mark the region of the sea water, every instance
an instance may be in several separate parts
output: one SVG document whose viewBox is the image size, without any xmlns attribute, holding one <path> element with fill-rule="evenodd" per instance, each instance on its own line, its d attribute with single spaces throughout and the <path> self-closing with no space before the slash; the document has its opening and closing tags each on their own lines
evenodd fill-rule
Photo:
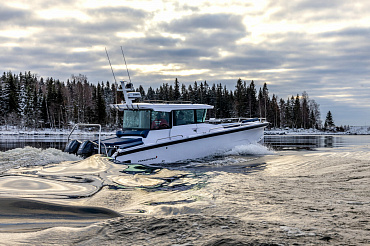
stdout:
<svg viewBox="0 0 370 246">
<path fill-rule="evenodd" d="M 64 153 L 60 149 L 27 147 L 0 152 L 0 201 L 1 205 L 0 234 L 5 244 L 55 244 L 106 245 L 110 244 L 133 245 L 249 245 L 321 245 L 325 244 L 340 245 L 368 245 L 370 241 L 370 136 L 266 136 L 264 145 L 254 145 L 238 146 L 224 154 L 203 159 L 152 167 L 118 165 L 103 157 L 95 156 L 83 160 L 78 157 Z"/>
</svg>

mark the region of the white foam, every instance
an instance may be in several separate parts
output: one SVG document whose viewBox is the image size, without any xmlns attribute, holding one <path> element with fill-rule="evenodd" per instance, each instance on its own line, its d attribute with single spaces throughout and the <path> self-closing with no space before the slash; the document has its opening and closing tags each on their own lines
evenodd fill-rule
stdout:
<svg viewBox="0 0 370 246">
<path fill-rule="evenodd" d="M 241 163 L 247 161 L 247 159 L 241 158 L 235 158 L 225 157 L 225 158 L 218 160 L 210 161 L 209 164 L 213 166 L 220 166 L 236 164 Z"/>
<path fill-rule="evenodd" d="M 63 151 L 52 148 L 46 149 L 41 149 L 30 147 L 23 148 L 18 148 L 10 150 L 4 152 L 0 152 L 0 172 L 14 168 L 32 166 L 41 166 L 54 163 L 59 163 L 65 161 L 74 161 L 81 160 L 81 158 L 74 155 L 63 152 Z"/>
<path fill-rule="evenodd" d="M 258 144 L 249 144 L 247 145 L 242 145 L 234 147 L 232 150 L 223 153 L 219 153 L 217 156 L 211 156 L 204 158 L 191 161 L 187 165 L 188 167 L 206 164 L 212 166 L 225 166 L 237 164 L 246 162 L 257 158 L 252 156 L 272 155 L 276 153 L 270 150 L 265 146 Z"/>
<path fill-rule="evenodd" d="M 246 145 L 242 145 L 236 146 L 231 150 L 225 153 L 225 155 L 270 155 L 274 154 L 274 152 L 270 150 L 265 146 L 258 144 L 250 144 Z"/>
</svg>

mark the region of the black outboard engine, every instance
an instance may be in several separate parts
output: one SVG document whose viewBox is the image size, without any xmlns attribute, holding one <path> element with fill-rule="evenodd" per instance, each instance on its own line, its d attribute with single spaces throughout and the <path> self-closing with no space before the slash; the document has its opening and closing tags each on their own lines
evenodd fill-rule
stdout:
<svg viewBox="0 0 370 246">
<path fill-rule="evenodd" d="M 81 144 L 81 141 L 75 140 L 71 140 L 66 146 L 64 150 L 64 152 L 67 152 L 71 154 L 76 154 Z"/>
<path fill-rule="evenodd" d="M 97 144 L 89 140 L 85 140 L 79 147 L 77 153 L 77 155 L 79 155 L 85 158 L 97 153 L 96 149 L 98 146 Z"/>
</svg>

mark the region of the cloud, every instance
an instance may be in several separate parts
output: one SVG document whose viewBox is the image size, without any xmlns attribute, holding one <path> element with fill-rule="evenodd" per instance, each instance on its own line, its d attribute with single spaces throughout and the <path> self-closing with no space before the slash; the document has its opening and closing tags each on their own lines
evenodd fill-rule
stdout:
<svg viewBox="0 0 370 246">
<path fill-rule="evenodd" d="M 189 33 L 189 31 L 194 32 L 199 30 L 203 32 L 212 30 L 217 29 L 227 31 L 233 30 L 244 31 L 246 27 L 242 23 L 242 17 L 237 15 L 227 14 L 208 14 L 204 15 L 195 15 L 186 16 L 182 18 L 174 20 L 168 24 L 162 24 L 165 29 L 174 33 L 185 33 L 183 32 Z"/>
<path fill-rule="evenodd" d="M 305 23 L 306 25 L 310 23 L 315 23 L 325 21 L 331 21 L 340 20 L 347 16 L 353 14 L 347 11 L 355 6 L 355 1 L 350 3 L 347 1 L 340 0 L 326 1 L 325 2 L 318 0 L 303 0 L 291 1 L 282 0 L 278 1 L 271 1 L 267 7 L 275 10 L 269 17 L 269 21 L 294 21 L 300 23 Z"/>
<path fill-rule="evenodd" d="M 7 38 L 11 37 L 15 35 L 24 34 L 30 23 L 29 20 L 32 20 L 33 16 L 33 14 L 25 10 L 6 6 L 6 5 L 1 4 L 0 9 L 0 36 L 1 38 L 5 37 Z"/>
<path fill-rule="evenodd" d="M 363 101 L 365 105 L 369 105 L 370 88 L 369 84 L 370 50 L 370 18 L 367 14 L 370 9 L 370 4 L 365 1 L 350 1 L 339 0 L 329 1 L 307 0 L 293 1 L 283 0 L 246 2 L 242 1 L 199 1 L 183 3 L 168 1 L 159 1 L 147 3 L 134 1 L 105 1 L 103 5 L 98 1 L 29 1 L 15 0 L 0 6 L 0 64 L 4 71 L 23 72 L 29 70 L 44 77 L 51 77 L 66 80 L 73 74 L 85 74 L 92 83 L 113 80 L 104 48 L 107 47 L 117 77 L 127 77 L 120 47 L 122 45 L 130 71 L 130 75 L 137 85 L 157 87 L 164 82 L 172 83 L 177 76 L 180 82 L 187 84 L 205 80 L 209 83 L 222 83 L 232 90 L 238 78 L 248 81 L 253 80 L 261 87 L 267 81 L 270 92 L 284 98 L 306 91 L 321 104 L 323 112 L 334 108 L 333 113 L 352 108 L 358 109 L 359 105 L 355 101 Z M 335 94 L 328 92 L 328 88 L 335 88 Z"/>
<path fill-rule="evenodd" d="M 1 5 L 0 8 L 0 20 L 4 25 L 4 23 L 17 22 L 20 20 L 25 19 L 30 15 L 27 11 L 20 9 L 9 7 L 5 5 Z"/>
</svg>

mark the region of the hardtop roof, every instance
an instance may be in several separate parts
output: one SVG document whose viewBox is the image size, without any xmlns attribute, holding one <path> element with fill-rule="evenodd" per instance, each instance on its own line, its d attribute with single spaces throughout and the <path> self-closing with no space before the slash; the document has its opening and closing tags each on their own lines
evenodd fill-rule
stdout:
<svg viewBox="0 0 370 246">
<path fill-rule="evenodd" d="M 170 104 L 162 103 L 132 103 L 131 105 L 125 104 L 111 104 L 111 107 L 121 111 L 126 110 L 152 110 L 157 111 L 170 112 L 174 110 L 178 110 L 197 109 L 213 109 L 214 107 L 215 106 L 204 104 L 178 104 L 168 103 Z"/>
</svg>

